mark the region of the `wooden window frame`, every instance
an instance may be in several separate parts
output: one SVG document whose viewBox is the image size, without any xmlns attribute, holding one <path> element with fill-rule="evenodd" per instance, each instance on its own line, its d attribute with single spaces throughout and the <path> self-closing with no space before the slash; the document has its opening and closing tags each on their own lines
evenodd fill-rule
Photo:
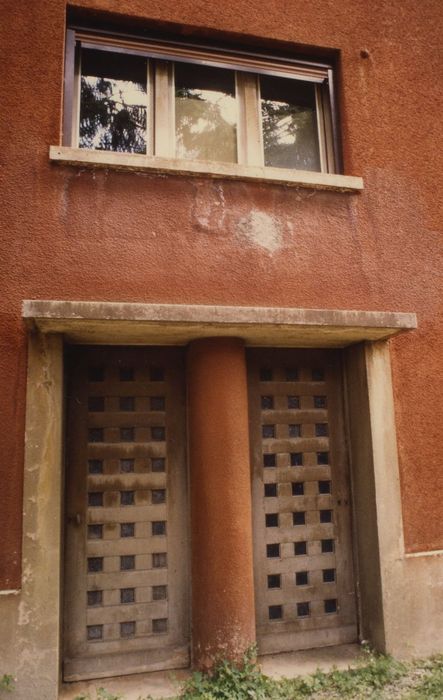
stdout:
<svg viewBox="0 0 443 700">
<path fill-rule="evenodd" d="M 235 79 L 235 94 L 238 107 L 237 142 L 237 161 L 231 165 L 265 167 L 260 102 L 260 89 L 259 76 L 263 74 L 315 83 L 316 112 L 320 161 L 320 170 L 312 173 L 332 174 L 341 172 L 336 109 L 334 100 L 333 69 L 330 64 L 286 58 L 282 59 L 262 54 L 183 43 L 120 35 L 103 32 L 98 33 L 80 28 L 69 28 L 66 37 L 63 133 L 62 146 L 78 149 L 80 98 L 81 48 L 94 49 L 143 56 L 148 59 L 147 85 L 148 89 L 147 103 L 150 116 L 147 121 L 146 142 L 146 156 L 176 159 L 175 144 L 174 62 L 181 62 L 218 67 L 234 71 Z"/>
</svg>

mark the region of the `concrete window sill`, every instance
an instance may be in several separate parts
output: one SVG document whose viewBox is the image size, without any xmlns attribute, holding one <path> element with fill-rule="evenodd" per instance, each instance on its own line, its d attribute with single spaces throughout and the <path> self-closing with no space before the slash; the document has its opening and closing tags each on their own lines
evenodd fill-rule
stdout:
<svg viewBox="0 0 443 700">
<path fill-rule="evenodd" d="M 334 174 L 245 165 L 199 161 L 183 160 L 154 156 L 91 150 L 67 147 L 50 146 L 49 156 L 51 161 L 76 166 L 94 168 L 104 168 L 127 171 L 169 173 L 176 175 L 195 176 L 265 182 L 289 186 L 354 193 L 363 190 L 363 180 L 359 177 Z"/>
</svg>

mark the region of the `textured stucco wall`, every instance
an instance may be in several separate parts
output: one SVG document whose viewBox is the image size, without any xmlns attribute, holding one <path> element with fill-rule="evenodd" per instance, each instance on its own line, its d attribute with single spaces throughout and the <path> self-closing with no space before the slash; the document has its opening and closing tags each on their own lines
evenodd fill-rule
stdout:
<svg viewBox="0 0 443 700">
<path fill-rule="evenodd" d="M 225 0 L 222 4 L 190 0 L 74 0 L 71 5 L 127 15 L 124 21 L 170 23 L 187 35 L 193 26 L 200 35 L 223 39 L 224 34 L 244 44 L 257 43 L 268 49 L 274 41 L 322 47 L 340 51 L 340 95 L 345 173 L 364 176 L 366 190 L 360 195 L 308 191 L 257 184 L 102 171 L 94 172 L 49 164 L 48 147 L 60 140 L 65 0 L 35 0 L 24 4 L 0 0 L 4 49 L 0 155 L 4 210 L 0 262 L 0 409 L 2 428 L 0 532 L 9 534 L 0 542 L 0 588 L 19 587 L 26 357 L 26 336 L 20 316 L 23 298 L 226 304 L 411 311 L 418 312 L 419 330 L 391 341 L 406 546 L 411 551 L 443 548 L 439 428 L 442 422 L 442 288 L 441 235 L 438 231 L 440 155 L 437 146 L 437 127 L 441 114 L 438 99 L 438 49 L 443 8 L 438 0 L 380 2 L 316 0 L 311 2 L 276 0 Z M 361 49 L 369 51 L 369 58 L 361 58 Z"/>
</svg>

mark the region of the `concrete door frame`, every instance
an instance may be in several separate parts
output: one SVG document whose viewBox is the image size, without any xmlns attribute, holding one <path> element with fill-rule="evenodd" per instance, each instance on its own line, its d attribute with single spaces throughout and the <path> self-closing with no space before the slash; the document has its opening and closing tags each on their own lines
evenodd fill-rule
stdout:
<svg viewBox="0 0 443 700">
<path fill-rule="evenodd" d="M 361 625 L 362 635 L 381 650 L 400 656 L 433 653 L 439 635 L 436 594 L 425 585 L 426 578 L 435 574 L 443 561 L 438 552 L 434 557 L 408 557 L 404 551 L 393 393 L 388 339 L 366 342 L 370 332 L 355 324 L 355 312 L 350 312 L 349 325 L 343 326 L 343 315 L 336 322 L 335 347 L 339 336 L 338 325 L 345 328 L 341 345 L 346 346 L 351 336 L 354 343 L 343 350 L 350 445 L 350 454 L 355 518 Z M 5 619 L 17 622 L 15 653 L 17 666 L 12 670 L 18 677 L 16 696 L 18 700 L 33 696 L 56 700 L 60 687 L 61 609 L 63 546 L 62 532 L 63 494 L 63 349 L 65 329 L 40 328 L 34 323 L 29 338 L 23 528 L 23 567 L 22 590 L 16 595 L 0 600 L 0 610 L 7 612 Z M 385 338 L 405 327 L 414 327 L 409 315 L 409 325 L 399 323 L 392 331 L 393 314 L 389 314 L 389 329 L 385 326 Z M 321 324 L 317 323 L 318 345 L 327 346 Z M 199 334 L 211 334 L 212 324 L 200 322 Z M 115 343 L 127 344 L 128 340 L 116 328 Z M 231 323 L 226 323 L 225 335 L 233 336 Z M 414 608 L 412 601 L 419 592 L 422 599 Z M 410 604 L 410 617 L 405 616 L 405 606 Z M 268 335 L 268 345 L 274 345 L 271 331 Z M 86 327 L 95 322 L 90 318 L 84 319 Z M 95 343 L 101 339 L 96 326 Z M 108 342 L 108 327 L 103 339 Z M 311 327 L 310 337 L 317 335 Z M 322 312 L 330 315 L 344 312 Z"/>
</svg>

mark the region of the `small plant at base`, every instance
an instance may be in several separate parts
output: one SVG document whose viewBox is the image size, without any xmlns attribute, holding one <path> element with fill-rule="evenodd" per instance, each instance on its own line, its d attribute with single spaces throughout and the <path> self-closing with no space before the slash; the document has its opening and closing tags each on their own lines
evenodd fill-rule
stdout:
<svg viewBox="0 0 443 700">
<path fill-rule="evenodd" d="M 217 662 L 212 672 L 206 674 L 195 671 L 190 680 L 186 682 L 180 696 L 181 700 L 265 700 L 270 697 L 269 693 L 270 687 L 268 679 L 262 675 L 256 661 L 257 650 L 253 645 L 245 653 L 240 663 L 224 660 Z"/>
<path fill-rule="evenodd" d="M 0 691 L 4 690 L 9 691 L 15 690 L 14 689 L 14 679 L 12 675 L 8 674 L 3 674 L 0 678 Z"/>
<path fill-rule="evenodd" d="M 412 689 L 411 693 L 405 696 L 405 700 L 427 700 L 443 698 L 443 654 L 429 658 L 421 663 L 417 663 L 418 667 L 426 674 L 419 684 Z"/>
<path fill-rule="evenodd" d="M 123 700 L 122 696 L 113 694 L 101 687 L 96 690 L 96 700 Z M 75 697 L 74 700 L 93 700 L 89 694 L 82 694 Z"/>
</svg>

